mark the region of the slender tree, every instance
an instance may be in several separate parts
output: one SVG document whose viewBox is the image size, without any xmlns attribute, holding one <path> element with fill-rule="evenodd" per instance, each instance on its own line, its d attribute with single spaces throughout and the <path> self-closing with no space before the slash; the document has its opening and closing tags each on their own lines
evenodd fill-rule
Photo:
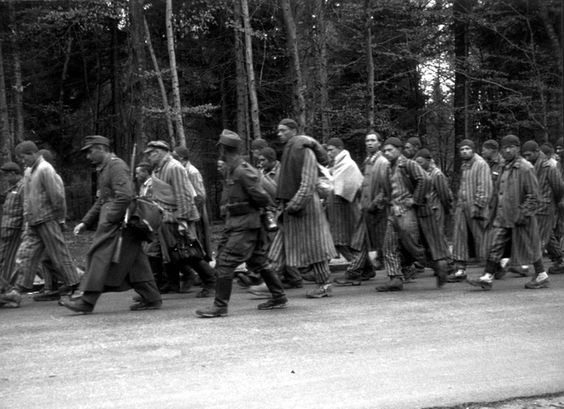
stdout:
<svg viewBox="0 0 564 409">
<path fill-rule="evenodd" d="M 173 102 L 173 118 L 174 116 L 177 135 L 177 143 L 186 147 L 186 139 L 183 125 L 181 100 L 176 62 L 175 45 L 173 28 L 172 23 L 173 14 L 172 9 L 172 0 L 166 0 L 166 32 L 169 58 L 170 62 L 172 84 Z"/>
<path fill-rule="evenodd" d="M 375 110 L 374 71 L 374 62 L 372 50 L 372 21 L 371 0 L 365 0 L 364 6 L 365 18 L 365 35 L 366 49 L 367 71 L 367 94 L 368 98 L 367 117 L 368 129 L 371 130 L 375 128 Z"/>
<path fill-rule="evenodd" d="M 305 130 L 306 122 L 306 105 L 303 90 L 303 81 L 298 48 L 298 43 L 296 27 L 291 5 L 291 0 L 280 0 L 282 10 L 286 29 L 286 37 L 287 51 L 291 64 L 292 85 L 293 95 L 294 116 L 299 125 L 302 130 Z"/>
<path fill-rule="evenodd" d="M 245 43 L 245 53 L 246 67 L 248 82 L 248 87 L 251 106 L 251 118 L 253 130 L 253 138 L 257 139 L 261 138 L 260 122 L 259 117 L 259 110 L 254 69 L 253 64 L 252 37 L 252 31 L 249 14 L 248 4 L 248 0 L 241 0 L 241 10 L 243 19 L 243 23 Z"/>
<path fill-rule="evenodd" d="M 9 127 L 9 116 L 7 103 L 5 82 L 2 44 L 2 40 L 0 37 L 0 160 L 2 163 L 11 160 L 11 150 L 13 143 Z"/>
<path fill-rule="evenodd" d="M 171 113 L 170 106 L 168 102 L 168 98 L 166 90 L 162 76 L 156 56 L 153 48 L 152 43 L 149 27 L 146 18 L 144 17 L 145 38 L 147 47 L 153 64 L 153 68 L 158 82 L 159 88 L 161 95 L 167 129 L 169 139 L 173 144 L 174 138 L 174 131 L 171 117 Z"/>
<path fill-rule="evenodd" d="M 24 88 L 22 80 L 22 74 L 20 53 L 16 14 L 14 3 L 13 1 L 8 2 L 9 18 L 11 29 L 12 54 L 14 73 L 14 84 L 12 88 L 14 92 L 15 116 L 16 121 L 15 132 L 15 142 L 19 143 L 24 140 L 24 133 L 25 127 L 24 122 L 23 99 L 23 94 Z"/>
<path fill-rule="evenodd" d="M 237 109 L 237 115 L 236 119 L 237 125 L 237 131 L 240 136 L 250 135 L 249 110 L 249 89 L 247 85 L 247 76 L 245 66 L 244 41 L 242 37 L 243 31 L 241 23 L 242 18 L 241 5 L 240 1 L 234 1 L 234 45 L 236 77 Z M 248 141 L 248 137 L 244 137 L 244 141 Z"/>
</svg>

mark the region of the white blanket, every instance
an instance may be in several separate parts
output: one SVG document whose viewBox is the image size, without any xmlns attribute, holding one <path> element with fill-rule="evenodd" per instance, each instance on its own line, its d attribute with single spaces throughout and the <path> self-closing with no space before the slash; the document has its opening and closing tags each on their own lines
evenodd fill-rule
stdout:
<svg viewBox="0 0 564 409">
<path fill-rule="evenodd" d="M 362 173 L 356 163 L 351 157 L 349 152 L 346 150 L 342 150 L 335 158 L 333 166 L 331 168 L 331 172 L 334 178 L 334 193 L 343 198 L 349 202 L 353 201 L 362 184 L 363 178 Z"/>
</svg>

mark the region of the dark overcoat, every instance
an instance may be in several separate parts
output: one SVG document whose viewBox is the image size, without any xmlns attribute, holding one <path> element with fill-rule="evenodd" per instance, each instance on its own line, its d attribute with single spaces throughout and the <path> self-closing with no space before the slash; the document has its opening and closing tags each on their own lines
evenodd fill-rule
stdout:
<svg viewBox="0 0 564 409">
<path fill-rule="evenodd" d="M 125 162 L 112 154 L 106 157 L 97 169 L 97 200 L 81 221 L 89 228 L 97 226 L 93 242 L 87 256 L 87 264 L 85 274 L 81 281 L 81 290 L 98 292 L 111 289 L 129 289 L 129 282 L 138 282 L 149 281 L 153 279 L 152 274 L 148 260 L 141 247 L 141 239 L 137 237 L 127 228 L 120 232 L 124 215 L 134 195 L 134 191 L 128 168 Z M 112 260 L 120 234 L 123 234 L 120 262 L 113 264 Z"/>
</svg>

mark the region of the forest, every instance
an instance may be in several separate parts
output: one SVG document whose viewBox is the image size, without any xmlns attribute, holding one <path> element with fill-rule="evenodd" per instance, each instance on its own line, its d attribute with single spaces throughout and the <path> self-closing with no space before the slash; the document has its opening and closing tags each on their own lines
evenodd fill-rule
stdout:
<svg viewBox="0 0 564 409">
<path fill-rule="evenodd" d="M 469 137 L 478 143 L 513 133 L 523 139 L 553 142 L 563 134 L 563 1 L 547 0 L 147 0 L 17 1 L 0 1 L 0 164 L 13 159 L 13 147 L 23 140 L 32 140 L 55 154 L 57 168 L 66 183 L 71 217 L 79 217 L 90 204 L 92 172 L 79 150 L 85 135 L 98 134 L 109 137 L 117 155 L 128 161 L 133 144 L 141 146 L 157 138 L 189 147 L 193 162 L 203 173 L 213 204 L 219 185 L 216 168 L 218 134 L 226 127 L 243 136 L 248 151 L 251 139 L 264 138 L 280 151 L 275 130 L 280 118 L 293 117 L 305 133 L 321 141 L 340 136 L 355 159 L 362 161 L 366 131 L 375 130 L 387 136 L 419 136 L 431 150 L 438 165 L 455 181 L 458 168 L 456 142 Z"/>
</svg>

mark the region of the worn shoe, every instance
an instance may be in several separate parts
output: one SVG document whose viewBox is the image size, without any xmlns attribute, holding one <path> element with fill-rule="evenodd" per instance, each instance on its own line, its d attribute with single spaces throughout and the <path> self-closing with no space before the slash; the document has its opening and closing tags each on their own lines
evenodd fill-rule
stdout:
<svg viewBox="0 0 564 409">
<path fill-rule="evenodd" d="M 270 298 L 271 294 L 270 291 L 267 286 L 266 283 L 262 283 L 262 284 L 249 287 L 248 291 L 249 293 L 258 297 L 265 297 Z"/>
<path fill-rule="evenodd" d="M 71 310 L 71 311 L 83 314 L 88 314 L 92 312 L 94 308 L 94 306 L 88 303 L 81 299 L 76 300 L 72 300 L 68 299 L 69 300 L 63 300 L 61 301 L 61 305 Z"/>
<path fill-rule="evenodd" d="M 175 293 L 179 293 L 180 291 L 180 286 L 179 284 L 175 285 L 172 285 L 168 283 L 167 283 L 158 289 L 161 294 Z"/>
<path fill-rule="evenodd" d="M 18 308 L 20 305 L 22 297 L 20 293 L 13 289 L 5 293 L 1 294 L 0 295 L 0 306 L 6 308 Z"/>
<path fill-rule="evenodd" d="M 133 301 L 137 303 L 142 301 L 143 299 L 141 295 L 137 294 L 132 297 L 132 301 Z"/>
<path fill-rule="evenodd" d="M 525 288 L 528 289 L 535 289 L 548 288 L 549 286 L 549 280 L 548 275 L 545 279 L 538 280 L 538 275 L 537 275 L 530 281 L 525 284 Z"/>
<path fill-rule="evenodd" d="M 558 262 L 554 262 L 552 266 L 549 269 L 549 274 L 564 274 L 564 262 L 562 261 Z"/>
<path fill-rule="evenodd" d="M 58 291 L 42 291 L 32 297 L 34 301 L 38 302 L 49 301 L 57 301 L 60 299 L 60 295 Z"/>
<path fill-rule="evenodd" d="M 303 288 L 303 281 L 295 281 L 289 282 L 291 281 L 285 281 L 287 282 L 283 282 L 283 288 L 286 289 Z"/>
<path fill-rule="evenodd" d="M 492 278 L 488 278 L 485 274 L 477 279 L 471 279 L 469 278 L 465 281 L 469 284 L 473 286 L 480 287 L 485 290 L 491 290 L 492 288 Z"/>
<path fill-rule="evenodd" d="M 306 293 L 306 297 L 309 298 L 321 298 L 328 297 L 332 295 L 332 285 L 330 284 L 324 284 Z"/>
<path fill-rule="evenodd" d="M 258 310 L 284 309 L 287 308 L 287 303 L 288 301 L 286 297 L 279 297 L 281 298 L 272 299 L 260 304 L 257 306 Z"/>
<path fill-rule="evenodd" d="M 215 292 L 213 289 L 205 288 L 203 288 L 196 294 L 196 298 L 208 298 L 214 296 Z"/>
<path fill-rule="evenodd" d="M 467 279 L 467 275 L 465 270 L 461 269 L 459 269 L 454 273 L 452 273 L 447 276 L 446 281 L 449 283 L 455 283 L 459 282 L 464 281 Z"/>
<path fill-rule="evenodd" d="M 523 277 L 529 276 L 529 266 L 512 266 L 508 268 L 507 267 L 507 272 L 509 272 L 520 276 Z"/>
<path fill-rule="evenodd" d="M 149 302 L 145 301 L 141 301 L 130 306 L 130 310 L 133 311 L 138 311 L 151 310 L 160 309 L 162 305 L 162 301 L 160 300 L 158 301 Z"/>
<path fill-rule="evenodd" d="M 376 275 L 376 271 L 374 270 L 378 270 L 376 268 L 362 272 L 360 277 L 362 281 L 367 281 L 375 277 Z"/>
<path fill-rule="evenodd" d="M 190 281 L 181 281 L 179 285 L 179 293 L 181 293 L 183 294 L 191 292 L 192 284 L 194 282 Z"/>
<path fill-rule="evenodd" d="M 210 308 L 199 310 L 196 311 L 196 315 L 201 318 L 208 318 L 223 317 L 228 315 L 228 308 L 226 307 L 217 307 L 216 305 L 212 305 Z"/>
<path fill-rule="evenodd" d="M 356 274 L 352 274 L 347 272 L 342 278 L 336 279 L 334 281 L 335 284 L 342 286 L 350 286 L 348 285 L 356 286 L 360 286 L 362 281 L 360 276 Z"/>
<path fill-rule="evenodd" d="M 403 284 L 404 284 L 402 279 L 397 277 L 392 277 L 389 281 L 389 282 L 383 285 L 379 286 L 376 287 L 376 291 L 381 292 L 395 291 L 399 291 L 403 290 Z"/>
</svg>

